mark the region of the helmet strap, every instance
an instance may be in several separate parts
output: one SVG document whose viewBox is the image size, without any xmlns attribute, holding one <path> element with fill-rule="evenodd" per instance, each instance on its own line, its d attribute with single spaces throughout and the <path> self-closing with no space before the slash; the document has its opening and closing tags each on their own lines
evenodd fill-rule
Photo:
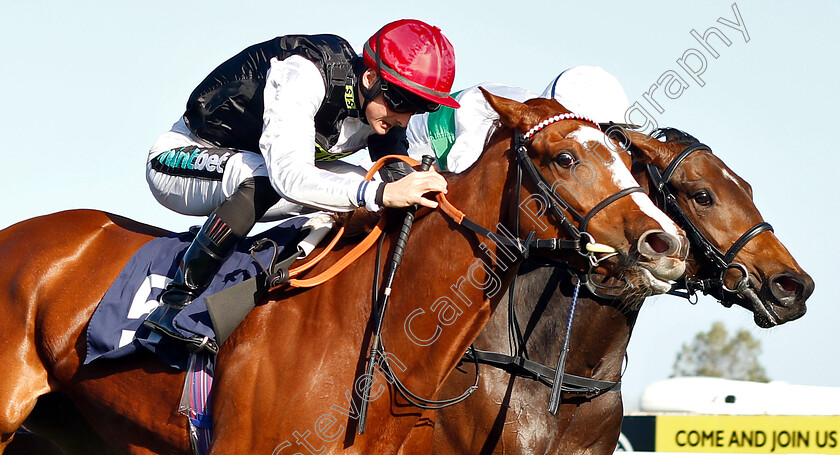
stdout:
<svg viewBox="0 0 840 455">
<path fill-rule="evenodd" d="M 368 124 L 366 113 L 367 106 L 382 90 L 382 85 L 384 81 L 381 72 L 381 59 L 380 52 L 381 48 L 382 28 L 376 34 L 376 50 L 374 54 L 376 68 L 368 68 L 363 63 L 357 75 L 358 83 L 358 89 L 364 98 L 361 108 L 360 119 L 364 124 Z M 368 69 L 375 70 L 378 77 L 375 83 L 369 88 L 365 88 L 363 81 L 364 72 Z"/>
<path fill-rule="evenodd" d="M 366 114 L 366 110 L 369 103 L 378 96 L 382 89 L 383 80 L 380 74 L 377 79 L 370 88 L 365 87 L 364 82 L 363 84 L 364 72 L 368 69 L 363 64 L 360 72 L 357 76 L 357 90 L 363 96 L 364 100 L 362 103 L 359 113 L 359 118 L 363 123 L 368 124 Z"/>
</svg>

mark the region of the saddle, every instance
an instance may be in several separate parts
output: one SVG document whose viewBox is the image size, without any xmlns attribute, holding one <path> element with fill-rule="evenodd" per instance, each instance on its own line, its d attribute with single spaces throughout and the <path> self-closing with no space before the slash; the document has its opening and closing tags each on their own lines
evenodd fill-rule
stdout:
<svg viewBox="0 0 840 455">
<path fill-rule="evenodd" d="M 245 317 L 262 299 L 268 290 L 289 280 L 289 266 L 296 260 L 307 257 L 335 226 L 336 217 L 323 212 L 288 219 L 262 233 L 243 240 L 232 255 L 223 265 L 205 292 L 197 298 L 176 317 L 174 324 L 184 337 L 203 337 L 209 347 L 221 345 Z M 187 370 L 189 352 L 183 344 L 162 338 L 141 324 L 146 315 L 157 305 L 158 298 L 177 269 L 180 258 L 195 234 L 191 231 L 157 238 L 150 241 L 133 255 L 101 300 L 88 326 L 86 364 L 98 359 L 125 357 L 142 348 L 152 351 L 166 363 L 181 370 Z"/>
</svg>

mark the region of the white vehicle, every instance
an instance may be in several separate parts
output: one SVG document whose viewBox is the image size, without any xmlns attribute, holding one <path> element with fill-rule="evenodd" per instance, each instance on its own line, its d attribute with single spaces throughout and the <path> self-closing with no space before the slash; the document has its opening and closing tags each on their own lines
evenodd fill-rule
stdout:
<svg viewBox="0 0 840 455">
<path fill-rule="evenodd" d="M 837 454 L 840 449 L 840 387 L 805 386 L 779 382 L 762 383 L 703 377 L 681 377 L 655 382 L 646 388 L 641 399 L 641 411 L 626 414 L 616 452 L 697 453 L 737 454 L 746 453 Z"/>
<path fill-rule="evenodd" d="M 808 386 L 777 382 L 764 383 L 704 377 L 677 377 L 653 383 L 646 388 L 641 399 L 641 411 L 646 413 L 683 412 L 702 414 L 758 415 L 806 415 L 813 416 L 840 415 L 840 387 Z"/>
</svg>

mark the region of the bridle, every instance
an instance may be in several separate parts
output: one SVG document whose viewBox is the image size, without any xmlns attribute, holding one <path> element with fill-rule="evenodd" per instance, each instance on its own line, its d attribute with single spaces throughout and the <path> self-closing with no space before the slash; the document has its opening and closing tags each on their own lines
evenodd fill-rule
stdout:
<svg viewBox="0 0 840 455">
<path fill-rule="evenodd" d="M 689 277 L 682 278 L 671 294 L 690 299 L 699 291 L 709 295 L 717 290 L 717 298 L 726 304 L 727 297 L 742 294 L 749 285 L 749 273 L 744 265 L 733 261 L 738 253 L 754 238 L 762 232 L 774 230 L 767 222 L 758 223 L 748 230 L 724 253 L 714 246 L 688 217 L 679 205 L 668 184 L 676 169 L 691 153 L 700 150 L 712 150 L 700 142 L 687 147 L 670 163 L 662 175 L 654 165 L 647 165 L 647 170 L 655 190 L 663 202 L 662 210 L 684 230 L 694 246 L 698 248 L 718 271 L 717 278 L 704 280 L 696 280 Z M 510 355 L 472 349 L 465 358 L 506 370 L 511 375 L 533 379 L 552 388 L 552 395 L 549 404 L 549 412 L 555 413 L 559 405 L 559 393 L 578 394 L 590 399 L 607 392 L 621 390 L 621 380 L 614 382 L 597 380 L 564 373 L 560 370 L 565 366 L 565 345 L 556 368 L 547 367 L 523 357 L 522 341 L 515 314 L 512 285 L 510 290 L 508 310 L 510 315 L 508 323 L 514 354 Z M 733 289 L 728 288 L 723 279 L 726 272 L 733 268 L 739 270 L 743 275 Z M 568 341 L 577 293 L 575 289 L 564 341 Z M 546 266 L 571 268 L 569 264 L 550 260 Z M 596 299 L 606 297 L 590 287 L 590 291 Z"/>
<path fill-rule="evenodd" d="M 585 214 L 581 214 L 575 210 L 553 189 L 551 184 L 528 156 L 529 141 L 540 131 L 552 124 L 564 120 L 580 120 L 591 123 L 600 131 L 600 125 L 585 117 L 570 113 L 556 115 L 539 123 L 524 134 L 514 131 L 513 138 L 517 164 L 517 187 L 516 202 L 521 205 L 521 195 L 523 168 L 537 186 L 541 198 L 570 238 L 537 239 L 535 231 L 530 232 L 524 240 L 519 237 L 519 207 L 515 212 L 515 235 L 511 238 L 497 234 L 471 220 L 449 203 L 442 194 L 437 197 L 441 209 L 457 223 L 479 235 L 506 246 L 516 248 L 525 259 L 531 251 L 538 250 L 554 251 L 563 249 L 572 250 L 587 257 L 591 266 L 595 267 L 602 258 L 595 257 L 595 253 L 617 254 L 613 248 L 597 243 L 592 235 L 586 232 L 589 221 L 599 212 L 615 201 L 636 192 L 647 192 L 640 186 L 625 188 L 601 201 Z M 469 397 L 478 388 L 479 362 L 487 361 L 486 355 L 482 356 L 483 352 L 470 347 L 467 356 L 476 366 L 475 383 L 459 396 L 450 399 L 434 400 L 423 398 L 411 392 L 397 376 L 388 359 L 388 354 L 380 337 L 372 347 L 369 363 L 379 358 L 379 366 L 402 397 L 412 405 L 422 409 L 439 409 L 457 404 Z M 517 356 L 509 358 L 516 362 L 520 361 L 525 364 L 525 369 L 537 375 L 559 395 L 560 391 L 585 394 L 592 397 L 620 388 L 620 382 L 602 381 L 566 374 L 560 368 L 553 370 Z M 564 212 L 565 209 L 580 224 L 576 226 Z M 366 416 L 365 411 L 359 420 L 362 427 Z M 495 357 L 496 364 L 505 360 Z M 549 381 L 550 375 L 555 380 Z"/>
<path fill-rule="evenodd" d="M 571 240 L 555 239 L 535 239 L 528 243 L 529 250 L 553 250 L 569 248 L 587 257 L 594 268 L 601 259 L 595 257 L 594 253 L 598 252 L 615 253 L 614 249 L 596 242 L 594 237 L 586 231 L 590 220 L 598 213 L 617 200 L 636 192 L 647 192 L 643 187 L 637 186 L 625 188 L 599 202 L 585 214 L 579 213 L 555 191 L 553 185 L 539 170 L 528 156 L 528 147 L 533 136 L 555 122 L 566 120 L 580 120 L 590 123 L 601 132 L 601 126 L 589 118 L 572 113 L 565 113 L 556 115 L 539 123 L 523 135 L 516 132 L 514 136 L 514 146 L 517 156 L 517 200 L 521 203 L 522 174 L 523 168 L 537 187 L 541 200 L 545 202 L 549 211 L 562 227 Z M 519 209 L 515 216 L 515 226 L 519 226 Z M 577 228 L 564 211 L 565 210 L 578 224 Z M 529 238 L 535 238 L 535 232 L 531 232 Z"/>
<path fill-rule="evenodd" d="M 527 259 L 532 251 L 545 251 L 570 250 L 578 253 L 587 258 L 591 269 L 607 258 L 617 254 L 614 248 L 597 242 L 593 235 L 586 231 L 590 220 L 598 213 L 614 202 L 633 193 L 639 192 L 648 193 L 641 185 L 625 188 L 599 202 L 585 214 L 579 213 L 561 196 L 555 191 L 552 184 L 539 170 L 528 156 L 528 147 L 533 136 L 551 124 L 564 120 L 580 120 L 590 123 L 601 132 L 601 126 L 589 118 L 572 113 L 558 114 L 539 123 L 524 134 L 514 131 L 513 144 L 517 162 L 517 187 L 516 199 L 522 207 L 523 202 L 521 196 L 523 169 L 527 173 L 538 189 L 539 200 L 546 204 L 547 208 L 566 233 L 568 238 L 536 238 L 536 231 L 531 231 L 523 240 L 518 231 L 520 210 L 516 210 L 514 216 L 515 231 L 511 237 L 497 234 L 471 220 L 462 212 L 450 204 L 442 194 L 437 196 L 441 209 L 458 224 L 483 237 L 488 238 L 499 244 L 517 249 Z M 608 253 L 605 257 L 596 258 L 595 253 Z M 577 227 L 564 210 L 578 223 Z"/>
<path fill-rule="evenodd" d="M 654 188 L 663 202 L 662 210 L 685 231 L 693 247 L 699 248 L 703 255 L 718 273 L 716 278 L 700 280 L 689 277 L 682 278 L 670 293 L 690 300 L 699 291 L 707 295 L 712 295 L 725 304 L 732 305 L 728 297 L 738 295 L 746 291 L 750 283 L 750 275 L 748 269 L 743 264 L 733 261 L 739 252 L 754 238 L 765 231 L 773 231 L 773 227 L 767 222 L 759 222 L 741 235 L 725 253 L 712 244 L 708 239 L 690 219 L 679 205 L 676 198 L 672 192 L 669 183 L 677 167 L 692 153 L 700 150 L 712 152 L 707 145 L 697 142 L 686 147 L 675 157 L 662 174 L 653 164 L 647 164 L 646 169 Z M 731 268 L 740 272 L 742 276 L 733 288 L 728 288 L 723 278 Z"/>
</svg>

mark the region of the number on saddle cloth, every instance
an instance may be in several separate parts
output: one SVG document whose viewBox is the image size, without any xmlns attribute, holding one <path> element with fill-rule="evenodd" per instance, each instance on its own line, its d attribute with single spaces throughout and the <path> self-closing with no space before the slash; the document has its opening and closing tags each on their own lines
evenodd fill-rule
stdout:
<svg viewBox="0 0 840 455">
<path fill-rule="evenodd" d="M 189 354 L 183 344 L 155 337 L 142 323 L 148 313 L 157 306 L 157 301 L 166 284 L 175 273 L 182 254 L 195 235 L 188 233 L 180 233 L 153 239 L 134 254 L 101 300 L 88 326 L 86 364 L 100 358 L 117 358 L 131 355 L 141 346 L 153 352 L 169 365 L 182 370 L 186 370 Z M 289 219 L 259 235 L 245 239 L 237 247 L 236 251 L 225 263 L 205 292 L 197 298 L 176 317 L 174 324 L 185 337 L 197 336 L 206 337 L 221 344 L 255 305 L 253 293 L 250 297 L 250 306 L 240 301 L 221 300 L 232 295 L 222 292 L 233 287 L 252 287 L 266 277 L 265 268 L 277 270 L 285 259 L 293 260 L 309 253 L 332 227 L 332 216 L 321 213 Z M 279 248 L 265 248 L 250 255 L 251 246 L 266 238 L 277 244 Z M 231 312 L 237 317 L 228 316 L 228 306 Z M 215 307 L 212 314 L 208 310 L 209 306 Z M 221 330 L 214 325 L 219 322 Z"/>
</svg>

